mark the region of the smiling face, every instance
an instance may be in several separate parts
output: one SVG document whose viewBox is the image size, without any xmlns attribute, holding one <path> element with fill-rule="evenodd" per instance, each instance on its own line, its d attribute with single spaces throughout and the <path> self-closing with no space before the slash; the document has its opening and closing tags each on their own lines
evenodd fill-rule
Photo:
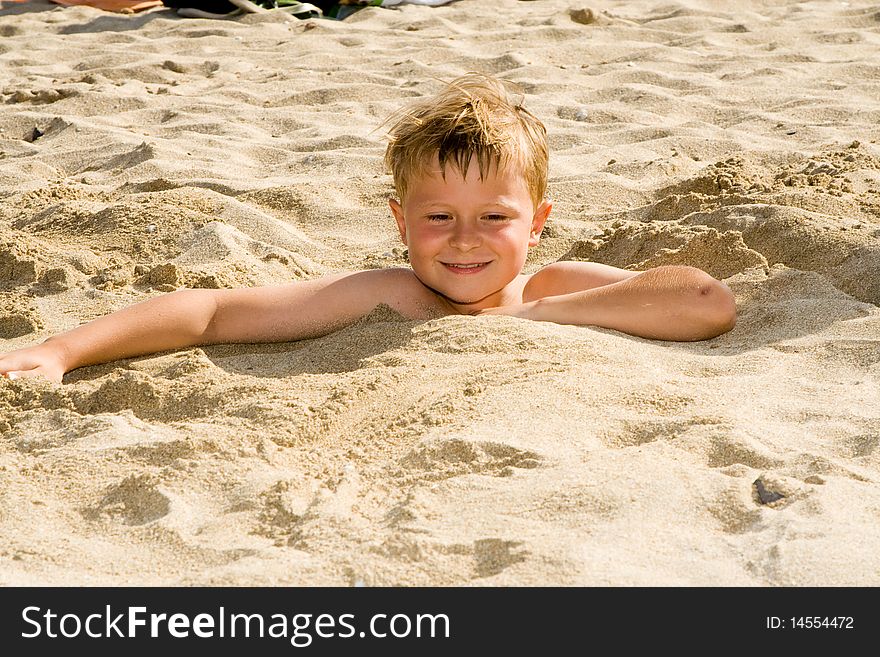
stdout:
<svg viewBox="0 0 880 657">
<path fill-rule="evenodd" d="M 444 181 L 436 154 L 419 179 L 413 182 L 402 205 L 393 199 L 389 202 L 403 241 L 408 247 L 410 263 L 415 274 L 422 283 L 446 299 L 458 312 L 469 313 L 486 308 L 522 302 L 515 298 L 511 284 L 521 272 L 529 247 L 536 245 L 551 208 L 550 202 L 543 202 L 535 209 L 524 177 L 517 172 L 508 170 L 498 171 L 494 163 L 481 181 L 477 161 L 473 158 L 464 178 L 455 166 L 447 166 Z"/>
</svg>

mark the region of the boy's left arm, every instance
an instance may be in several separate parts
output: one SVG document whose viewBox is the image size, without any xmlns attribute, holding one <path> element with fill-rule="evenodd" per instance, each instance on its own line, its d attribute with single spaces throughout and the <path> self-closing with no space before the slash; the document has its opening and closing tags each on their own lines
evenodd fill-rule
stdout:
<svg viewBox="0 0 880 657">
<path fill-rule="evenodd" d="M 523 304 L 483 310 L 479 314 L 504 314 L 563 324 L 591 325 L 613 329 L 633 335 L 657 340 L 694 341 L 710 339 L 731 330 L 736 322 L 736 308 L 734 296 L 727 286 L 700 269 L 687 266 L 660 266 L 613 283 L 569 293 L 545 297 Z"/>
</svg>

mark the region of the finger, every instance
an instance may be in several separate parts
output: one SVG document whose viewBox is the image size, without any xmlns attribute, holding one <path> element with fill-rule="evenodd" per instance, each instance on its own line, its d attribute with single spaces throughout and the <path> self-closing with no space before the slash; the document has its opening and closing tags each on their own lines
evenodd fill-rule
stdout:
<svg viewBox="0 0 880 657">
<path fill-rule="evenodd" d="M 42 376 L 45 378 L 49 378 L 46 372 L 40 367 L 28 370 L 21 370 L 11 371 L 6 374 L 7 378 L 11 380 L 26 378 L 34 378 Z"/>
<path fill-rule="evenodd" d="M 31 357 L 24 355 L 17 355 L 0 360 L 0 373 L 15 371 L 22 372 L 40 368 L 42 364 L 38 359 Z"/>
<path fill-rule="evenodd" d="M 0 359 L 0 373 L 6 373 L 13 370 L 19 370 L 23 367 L 27 367 L 26 363 L 22 363 L 20 359 L 12 357 L 14 358 L 6 358 Z"/>
<path fill-rule="evenodd" d="M 46 376 L 42 368 L 34 368 L 36 369 L 24 370 L 20 370 L 9 373 L 15 376 L 10 378 L 18 379 L 23 378 L 35 378 L 41 376 Z"/>
</svg>

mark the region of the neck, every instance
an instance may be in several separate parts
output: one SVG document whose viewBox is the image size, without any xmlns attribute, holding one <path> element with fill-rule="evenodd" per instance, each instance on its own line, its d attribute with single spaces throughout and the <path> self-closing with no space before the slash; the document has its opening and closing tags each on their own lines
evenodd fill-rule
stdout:
<svg viewBox="0 0 880 657">
<path fill-rule="evenodd" d="M 457 300 L 448 296 L 426 284 L 419 279 L 425 287 L 435 293 L 438 297 L 450 311 L 450 314 L 470 315 L 487 308 L 502 306 L 512 302 L 505 302 L 507 286 L 488 295 L 476 301 L 468 302 Z M 493 297 L 495 301 L 493 304 Z"/>
</svg>

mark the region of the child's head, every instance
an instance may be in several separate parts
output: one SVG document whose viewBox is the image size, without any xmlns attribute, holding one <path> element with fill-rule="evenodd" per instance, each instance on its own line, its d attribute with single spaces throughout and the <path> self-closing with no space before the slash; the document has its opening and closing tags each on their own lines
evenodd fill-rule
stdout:
<svg viewBox="0 0 880 657">
<path fill-rule="evenodd" d="M 548 166 L 548 150 L 545 125 L 519 104 L 513 102 L 500 80 L 476 73 L 469 73 L 454 80 L 438 94 L 409 106 L 401 114 L 391 117 L 397 119 L 390 131 L 391 141 L 386 150 L 385 161 L 392 174 L 399 200 L 403 203 L 412 185 L 422 174 L 426 164 L 436 156 L 444 176 L 449 163 L 464 177 L 473 158 L 476 162 L 482 179 L 493 163 L 500 170 L 512 168 L 524 178 L 535 208 L 543 201 L 547 186 Z"/>
<path fill-rule="evenodd" d="M 548 156 L 545 128 L 538 119 L 510 100 L 500 81 L 474 73 L 455 79 L 439 94 L 404 110 L 390 131 L 391 141 L 385 154 L 400 200 L 389 200 L 403 241 L 409 248 L 410 265 L 420 281 L 464 312 L 517 302 L 514 282 L 523 268 L 529 247 L 536 245 L 551 207 L 545 199 Z"/>
</svg>

